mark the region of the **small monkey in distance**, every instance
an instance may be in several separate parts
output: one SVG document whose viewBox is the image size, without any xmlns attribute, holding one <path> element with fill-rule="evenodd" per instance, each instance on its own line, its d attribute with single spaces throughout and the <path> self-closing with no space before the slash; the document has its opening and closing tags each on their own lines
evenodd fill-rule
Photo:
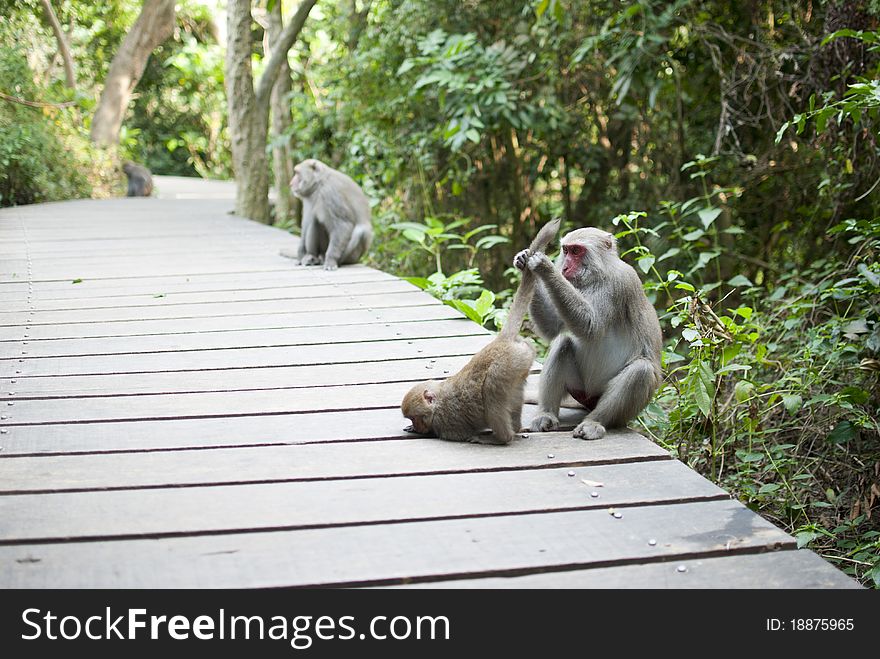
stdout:
<svg viewBox="0 0 880 659">
<path fill-rule="evenodd" d="M 458 373 L 443 381 L 426 381 L 414 386 L 404 397 L 401 407 L 403 415 L 413 423 L 405 431 L 423 434 L 433 434 L 442 439 L 461 441 L 472 439 L 487 426 L 494 432 L 491 441 L 500 444 L 508 444 L 520 429 L 525 382 L 534 360 L 536 350 L 518 335 L 534 288 L 535 280 L 530 271 L 523 271 L 522 280 L 514 297 L 507 320 L 496 338 L 473 357 Z M 545 225 L 530 246 L 530 254 L 544 250 L 558 231 L 561 220 L 555 219 Z"/>
<path fill-rule="evenodd" d="M 122 168 L 128 179 L 127 197 L 149 197 L 153 189 L 153 182 L 150 170 L 144 166 L 131 162 L 125 162 Z"/>
</svg>

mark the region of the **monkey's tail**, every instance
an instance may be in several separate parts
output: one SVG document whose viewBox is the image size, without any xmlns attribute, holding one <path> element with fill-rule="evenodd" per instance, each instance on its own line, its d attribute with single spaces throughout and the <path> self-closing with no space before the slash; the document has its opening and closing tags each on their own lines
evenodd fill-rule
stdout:
<svg viewBox="0 0 880 659">
<path fill-rule="evenodd" d="M 524 319 L 534 290 L 535 282 L 533 273 L 527 269 L 522 272 L 522 279 L 513 299 L 507 319 L 498 336 L 511 340 L 519 334 Z M 555 218 L 543 226 L 528 248 L 532 252 L 545 252 L 558 231 L 561 223 L 561 218 Z"/>
</svg>

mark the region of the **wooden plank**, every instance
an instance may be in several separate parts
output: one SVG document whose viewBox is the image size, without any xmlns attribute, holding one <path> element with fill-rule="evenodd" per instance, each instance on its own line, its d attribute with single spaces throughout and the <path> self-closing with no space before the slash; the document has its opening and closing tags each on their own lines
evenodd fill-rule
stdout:
<svg viewBox="0 0 880 659">
<path fill-rule="evenodd" d="M 307 388 L 214 392 L 183 394 L 149 394 L 134 396 L 99 396 L 81 398 L 28 399 L 14 402 L 14 409 L 6 409 L 15 416 L 5 422 L 8 430 L 20 425 L 92 422 L 101 421 L 174 419 L 305 413 L 386 408 L 398 408 L 411 383 L 388 383 Z"/>
<path fill-rule="evenodd" d="M 98 309 L 112 307 L 139 307 L 170 306 L 188 303 L 196 304 L 242 301 L 276 300 L 366 294 L 389 292 L 413 291 L 412 285 L 403 281 L 391 279 L 389 280 L 343 283 L 323 283 L 306 286 L 279 286 L 271 288 L 170 293 L 154 288 L 152 292 L 140 295 L 75 298 L 58 300 L 42 300 L 36 296 L 29 300 L 10 301 L 6 308 L 7 312 L 23 312 L 65 311 L 83 309 Z"/>
<path fill-rule="evenodd" d="M 25 349 L 29 359 L 73 356 L 175 352 L 180 351 L 315 345 L 354 342 L 374 342 L 423 338 L 485 335 L 489 332 L 470 320 L 462 319 L 435 322 L 377 323 L 361 325 L 341 325 L 317 328 L 265 329 L 161 336 L 112 337 L 47 340 L 26 339 L 22 342 L 0 342 L 0 359 L 18 358 Z"/>
<path fill-rule="evenodd" d="M 201 255 L 220 256 L 227 254 L 249 254 L 258 257 L 277 253 L 279 246 L 295 242 L 290 237 L 255 236 L 246 241 L 225 235 L 220 236 L 183 239 L 177 238 L 170 242 L 168 238 L 155 236 L 143 237 L 135 241 L 124 238 L 98 238 L 77 241 L 73 250 L 70 240 L 52 239 L 37 242 L 7 241 L 0 248 L 0 259 L 6 262 L 17 260 L 45 261 L 55 264 L 64 264 L 86 259 L 96 263 L 109 263 L 126 258 L 175 255 L 183 258 L 196 247 Z"/>
<path fill-rule="evenodd" d="M 235 274 L 222 277 L 218 275 L 215 280 L 195 279 L 188 281 L 174 278 L 133 280 L 114 285 L 114 280 L 87 280 L 74 284 L 70 281 L 39 284 L 0 284 L 0 298 L 25 302 L 30 295 L 34 300 L 59 303 L 68 300 L 88 299 L 98 301 L 110 297 L 133 296 L 152 296 L 158 293 L 169 295 L 204 292 L 214 293 L 226 291 L 255 291 L 373 282 L 385 282 L 395 280 L 393 276 L 378 271 L 346 268 L 340 270 L 346 275 L 337 279 L 320 276 L 314 268 L 308 270 L 316 274 L 303 275 L 300 267 L 268 274 L 258 272 L 250 276 L 243 274 Z"/>
<path fill-rule="evenodd" d="M 533 512 L 598 509 L 648 503 L 728 498 L 726 493 L 676 460 L 581 467 L 583 476 L 605 482 L 600 499 L 590 497 L 590 487 L 567 475 L 568 469 L 541 469 L 331 480 L 172 488 L 0 496 L 0 543 L 60 541 L 78 539 L 153 537 L 256 530 L 308 528 Z"/>
<path fill-rule="evenodd" d="M 0 457 L 81 453 L 133 452 L 242 446 L 255 446 L 411 438 L 403 429 L 408 423 L 397 409 L 386 408 L 374 410 L 336 411 L 328 413 L 307 413 L 295 415 L 267 415 L 218 418 L 180 419 L 145 422 L 137 421 L 39 425 L 6 427 L 7 433 L 0 436 Z M 572 428 L 583 416 L 583 411 L 563 410 L 560 417 L 564 427 Z M 3 416 L 8 416 L 7 423 L 15 420 L 15 407 L 0 407 Z M 531 419 L 536 410 L 534 406 L 526 405 L 523 420 Z"/>
<path fill-rule="evenodd" d="M 481 444 L 448 442 L 424 438 L 396 441 L 251 447 L 210 450 L 192 450 L 140 453 L 27 457 L 0 460 L 0 494 L 25 493 L 229 484 L 447 473 L 497 471 L 530 468 L 574 467 L 576 483 L 586 487 L 579 479 L 601 480 L 583 465 L 670 459 L 668 452 L 641 436 L 627 431 L 616 431 L 595 442 L 575 441 L 568 432 L 534 433 L 527 439 L 518 438 L 505 447 Z M 606 498 L 604 488 L 588 488 L 601 493 L 596 503 Z M 621 484 L 608 484 L 610 494 Z"/>
<path fill-rule="evenodd" d="M 184 351 L 171 353 L 161 353 L 28 359 L 25 354 L 18 359 L 0 360 L 5 373 L 21 370 L 19 375 L 34 376 L 203 370 L 341 363 L 363 363 L 375 361 L 474 354 L 491 340 L 491 334 L 449 338 L 438 338 L 384 341 L 380 352 L 370 343 L 341 343 L 329 345 Z"/>
<path fill-rule="evenodd" d="M 396 586 L 392 588 L 410 588 L 573 589 L 754 589 L 761 590 L 787 588 L 808 589 L 861 589 L 860 584 L 811 551 L 803 549 L 778 551 L 769 553 L 708 558 L 701 557 L 669 562 L 541 573 L 520 576 L 454 580 Z M 686 570 L 680 571 L 679 566 L 684 566 Z"/>
<path fill-rule="evenodd" d="M 68 587 L 250 587 L 343 585 L 376 585 L 469 576 L 511 574 L 593 566 L 597 567 L 736 553 L 751 553 L 794 546 L 793 539 L 737 502 L 728 500 L 627 508 L 623 519 L 615 519 L 604 510 L 594 510 L 405 523 L 394 525 L 371 525 L 227 535 L 0 547 L 0 588 Z M 650 537 L 659 540 L 654 547 L 647 545 Z"/>
<path fill-rule="evenodd" d="M 236 316 L 218 316 L 186 319 L 184 323 L 177 319 L 162 319 L 158 320 L 13 326 L 0 327 L 0 340 L 5 341 L 125 336 L 170 335 L 261 329 L 321 328 L 326 326 L 357 325 L 411 321 L 431 321 L 464 318 L 461 313 L 449 306 L 432 302 L 428 304 L 404 307 L 375 308 L 371 311 L 364 309 L 347 309 L 328 311 L 317 314 L 307 311 L 281 312 L 266 314 L 244 314 Z"/>
<path fill-rule="evenodd" d="M 207 275 L 181 275 L 133 277 L 122 274 L 117 277 L 102 279 L 85 279 L 76 285 L 69 279 L 28 282 L 0 282 L 0 291 L 32 288 L 35 294 L 46 297 L 71 293 L 78 295 L 112 294 L 132 290 L 147 293 L 154 292 L 158 288 L 166 291 L 183 290 L 211 290 L 215 288 L 227 289 L 241 287 L 259 287 L 268 283 L 272 284 L 309 285 L 332 282 L 343 283 L 365 280 L 388 279 L 393 277 L 361 265 L 344 266 L 336 271 L 329 272 L 317 267 L 304 268 L 293 266 L 289 259 L 278 262 L 275 270 L 254 272 L 232 272 Z"/>
<path fill-rule="evenodd" d="M 132 307 L 63 311 L 0 312 L 0 325 L 29 326 L 56 323 L 100 323 L 127 320 L 132 321 L 139 320 L 172 318 L 180 320 L 205 316 L 255 314 L 300 311 L 314 312 L 339 309 L 399 307 L 433 303 L 440 304 L 436 299 L 413 287 L 410 292 L 402 291 L 393 293 L 363 294 L 356 296 L 334 296 L 266 301 L 234 301 L 226 303 L 184 304 L 153 307 Z"/>
<path fill-rule="evenodd" d="M 443 377 L 459 370 L 470 360 L 470 355 L 361 363 L 356 368 L 349 364 L 334 364 L 282 367 L 233 369 L 205 371 L 94 375 L 84 376 L 19 377 L 0 379 L 0 400 L 21 400 L 31 398 L 84 397 L 93 396 L 207 392 L 310 387 L 336 386 L 390 382 L 414 382 L 422 379 Z"/>
</svg>

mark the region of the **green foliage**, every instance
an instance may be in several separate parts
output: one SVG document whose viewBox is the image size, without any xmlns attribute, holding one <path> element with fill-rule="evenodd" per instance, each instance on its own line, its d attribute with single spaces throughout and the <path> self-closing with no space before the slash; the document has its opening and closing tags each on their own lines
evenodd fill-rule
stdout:
<svg viewBox="0 0 880 659">
<path fill-rule="evenodd" d="M 98 182 L 101 158 L 92 153 L 86 136 L 75 127 L 78 108 L 29 107 L 13 101 L 0 99 L 0 206 L 6 206 L 91 196 L 93 181 Z M 27 62 L 25 46 L 20 37 L 25 31 L 38 29 L 27 16 L 0 23 L 0 90 L 26 101 L 52 101 L 53 96 L 49 89 L 34 83 L 34 75 Z"/>
<path fill-rule="evenodd" d="M 483 281 L 476 268 L 471 267 L 446 277 L 443 270 L 442 257 L 449 250 L 461 250 L 467 253 L 470 266 L 479 252 L 488 250 L 497 245 L 508 242 L 506 238 L 495 235 L 479 235 L 497 228 L 493 225 L 484 225 L 460 234 L 454 231 L 468 224 L 467 218 L 444 223 L 441 218 L 427 217 L 425 223 L 403 222 L 392 224 L 391 228 L 401 231 L 404 238 L 430 254 L 435 264 L 436 271 L 427 277 L 406 277 L 407 280 L 462 312 L 469 318 L 482 325 L 498 316 L 499 310 L 495 308 L 496 294 L 482 287 Z"/>
<path fill-rule="evenodd" d="M 212 17 L 208 8 L 194 1 L 178 3 L 177 14 L 178 27 L 173 38 L 157 48 L 150 58 L 125 121 L 123 144 L 129 158 L 145 164 L 155 173 L 225 179 L 232 177 L 224 82 L 224 52 L 213 36 Z"/>
</svg>

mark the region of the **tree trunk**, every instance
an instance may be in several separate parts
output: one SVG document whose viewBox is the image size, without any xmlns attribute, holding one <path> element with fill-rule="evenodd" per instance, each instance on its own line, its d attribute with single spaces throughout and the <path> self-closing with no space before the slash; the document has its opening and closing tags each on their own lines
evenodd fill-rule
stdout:
<svg viewBox="0 0 880 659">
<path fill-rule="evenodd" d="M 175 0 L 144 0 L 141 13 L 127 34 L 112 61 L 98 107 L 92 120 L 91 133 L 92 141 L 105 147 L 118 143 L 123 118 L 132 93 L 143 74 L 148 58 L 154 49 L 172 35 L 175 22 Z"/>
<path fill-rule="evenodd" d="M 290 109 L 288 105 L 288 96 L 292 89 L 290 63 L 285 58 L 281 64 L 276 82 L 273 87 L 270 100 L 271 114 L 271 132 L 273 147 L 273 167 L 276 191 L 275 224 L 286 225 L 292 216 L 293 199 L 289 186 L 293 173 L 289 144 L 289 138 L 282 137 L 287 133 L 291 123 Z M 266 32 L 268 45 L 265 52 L 270 52 L 278 41 L 283 27 L 281 8 L 281 2 L 277 2 L 269 13 Z"/>
<path fill-rule="evenodd" d="M 51 4 L 50 0 L 41 0 L 48 20 L 51 26 L 57 41 L 60 54 L 63 62 L 65 74 L 66 86 L 72 89 L 76 88 L 76 81 L 73 61 L 67 40 Z"/>
<path fill-rule="evenodd" d="M 297 38 L 316 0 L 303 0 L 289 23 L 281 32 L 265 65 L 263 74 L 255 87 L 251 67 L 252 41 L 251 27 L 253 21 L 249 0 L 229 0 L 227 12 L 226 84 L 233 167 L 237 184 L 235 211 L 238 215 L 265 223 L 269 223 L 268 187 L 269 183 L 266 141 L 268 130 L 270 96 L 283 62 L 287 61 L 287 53 Z"/>
<path fill-rule="evenodd" d="M 363 9 L 358 12 L 357 5 L 357 0 L 350 0 L 349 5 L 349 18 L 350 28 L 347 46 L 350 53 L 355 52 L 361 36 L 367 24 L 367 20 L 371 8 L 372 0 L 366 0 Z"/>
</svg>

